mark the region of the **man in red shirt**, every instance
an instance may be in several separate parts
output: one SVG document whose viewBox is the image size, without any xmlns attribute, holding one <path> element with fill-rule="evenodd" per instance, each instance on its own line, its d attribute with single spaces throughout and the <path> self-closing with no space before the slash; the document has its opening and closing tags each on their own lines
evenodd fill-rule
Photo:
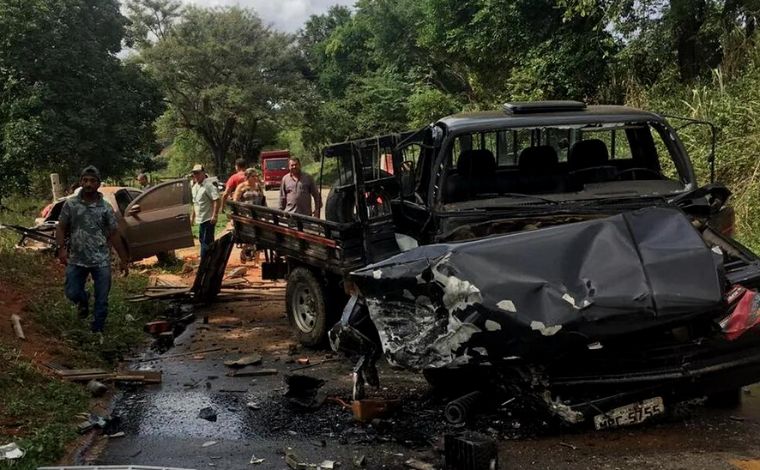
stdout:
<svg viewBox="0 0 760 470">
<path fill-rule="evenodd" d="M 235 160 L 235 168 L 236 170 L 228 179 L 225 186 L 225 190 L 222 195 L 222 210 L 225 206 L 225 201 L 233 196 L 238 185 L 246 181 L 245 173 L 246 167 L 246 162 L 243 158 Z"/>
</svg>

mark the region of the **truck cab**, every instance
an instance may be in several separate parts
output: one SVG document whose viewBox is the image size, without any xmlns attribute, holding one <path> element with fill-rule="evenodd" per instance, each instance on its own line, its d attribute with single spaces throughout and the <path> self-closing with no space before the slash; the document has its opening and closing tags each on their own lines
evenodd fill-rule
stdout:
<svg viewBox="0 0 760 470">
<path fill-rule="evenodd" d="M 260 162 L 263 176 L 265 191 L 280 186 L 282 179 L 288 172 L 288 163 L 291 153 L 287 150 L 273 150 L 271 151 L 262 151 L 260 154 Z"/>
</svg>

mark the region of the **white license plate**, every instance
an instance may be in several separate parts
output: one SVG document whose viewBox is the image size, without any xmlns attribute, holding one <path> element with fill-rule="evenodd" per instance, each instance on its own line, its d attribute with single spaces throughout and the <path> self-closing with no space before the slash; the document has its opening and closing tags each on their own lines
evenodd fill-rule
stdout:
<svg viewBox="0 0 760 470">
<path fill-rule="evenodd" d="M 594 416 L 594 425 L 597 430 L 629 425 L 641 423 L 654 416 L 664 413 L 665 408 L 661 397 L 656 397 L 639 402 L 613 409 L 604 414 Z"/>
</svg>

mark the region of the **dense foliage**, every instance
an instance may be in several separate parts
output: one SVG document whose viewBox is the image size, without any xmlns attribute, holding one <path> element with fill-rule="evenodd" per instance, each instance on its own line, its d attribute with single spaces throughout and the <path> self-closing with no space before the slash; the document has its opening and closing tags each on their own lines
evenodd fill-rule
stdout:
<svg viewBox="0 0 760 470">
<path fill-rule="evenodd" d="M 236 7 L 205 9 L 185 6 L 180 0 L 128 0 L 124 6 L 129 22 L 120 14 L 116 0 L 0 0 L 0 128 L 0 164 L 15 171 L 0 171 L 0 192 L 24 186 L 32 174 L 60 167 L 65 172 L 86 162 L 100 164 L 109 175 L 150 164 L 144 156 L 155 127 L 148 125 L 162 109 L 157 83 L 168 107 L 155 126 L 172 174 L 184 173 L 195 162 L 203 162 L 219 173 L 227 172 L 235 158 L 243 157 L 254 163 L 262 147 L 287 147 L 310 162 L 326 143 L 419 127 L 453 112 L 493 108 L 506 101 L 528 99 L 578 99 L 593 103 L 628 103 L 652 110 L 716 121 L 719 126 L 718 177 L 736 190 L 741 229 L 747 238 L 758 231 L 757 193 L 756 116 L 760 110 L 757 31 L 759 0 L 358 0 L 352 9 L 335 5 L 322 15 L 312 16 L 295 36 L 273 31 L 252 11 Z M 683 132 L 702 179 L 706 182 L 709 137 L 689 128 Z M 137 52 L 122 62 L 115 56 L 123 40 Z"/>
<path fill-rule="evenodd" d="M 87 164 L 96 164 L 105 176 L 117 176 L 140 166 L 145 154 L 155 152 L 152 123 L 163 110 L 162 97 L 155 82 L 134 65 L 124 63 L 117 57 L 125 31 L 126 19 L 120 14 L 118 0 L 0 0 L 0 196 L 23 189 L 26 193 L 33 177 L 53 171 L 61 173 L 65 180 Z"/>
<path fill-rule="evenodd" d="M 211 155 L 210 170 L 221 173 L 231 169 L 231 163 L 237 155 L 252 160 L 256 158 L 262 146 L 277 137 L 269 129 L 269 121 L 285 112 L 293 100 L 301 95 L 299 85 L 302 77 L 299 58 L 288 35 L 270 30 L 253 11 L 238 8 L 208 9 L 189 7 L 178 13 L 176 3 L 168 0 L 133 0 L 128 3 L 132 25 L 132 36 L 139 47 L 139 60 L 159 82 L 170 106 L 170 112 L 163 118 L 167 125 L 165 136 L 186 139 L 188 131 L 204 142 Z"/>
<path fill-rule="evenodd" d="M 593 103 L 629 104 L 655 111 L 714 121 L 719 127 L 717 156 L 718 179 L 734 189 L 741 239 L 760 249 L 760 161 L 757 135 L 760 130 L 760 49 L 756 27 L 760 2 L 750 0 L 359 0 L 353 11 L 336 6 L 323 15 L 311 17 L 298 36 L 298 44 L 309 68 L 307 76 L 320 104 L 308 108 L 302 131 L 303 146 L 314 152 L 327 142 L 413 128 L 453 112 L 492 108 L 508 100 L 539 99 L 578 99 Z M 686 128 L 682 132 L 703 183 L 708 182 L 709 135 L 697 128 Z"/>
</svg>

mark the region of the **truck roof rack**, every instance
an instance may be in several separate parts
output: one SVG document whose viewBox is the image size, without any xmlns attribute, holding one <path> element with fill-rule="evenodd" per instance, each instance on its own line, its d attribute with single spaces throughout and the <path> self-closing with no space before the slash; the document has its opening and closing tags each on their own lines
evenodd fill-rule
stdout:
<svg viewBox="0 0 760 470">
<path fill-rule="evenodd" d="M 530 114 L 569 111 L 581 111 L 587 108 L 585 103 L 579 101 L 563 100 L 555 101 L 541 101 L 515 102 L 505 103 L 503 106 L 505 112 L 509 114 Z"/>
</svg>

